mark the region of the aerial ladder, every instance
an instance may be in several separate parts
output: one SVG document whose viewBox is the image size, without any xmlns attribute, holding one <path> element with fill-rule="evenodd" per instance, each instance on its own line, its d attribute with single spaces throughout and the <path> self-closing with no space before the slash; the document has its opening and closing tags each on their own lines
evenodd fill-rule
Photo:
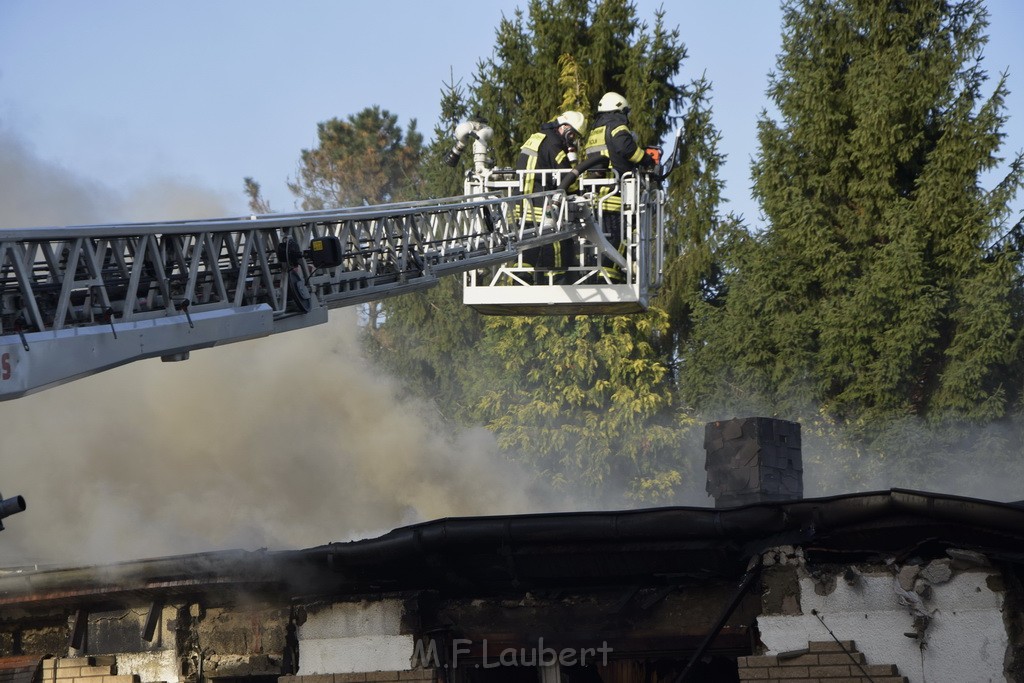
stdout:
<svg viewBox="0 0 1024 683">
<path fill-rule="evenodd" d="M 0 229 L 0 400 L 12 399 L 142 359 L 184 360 L 195 350 L 291 331 L 325 323 L 330 310 L 429 289 L 443 276 L 465 273 L 465 302 L 488 314 L 621 313 L 643 310 L 660 273 L 663 192 L 655 181 L 642 176 L 621 179 L 628 248 L 610 256 L 624 270 L 625 283 L 602 281 L 599 253 L 612 249 L 599 230 L 600 210 L 586 192 L 568 197 L 563 189 L 523 196 L 515 172 L 491 169 L 480 161 L 467 174 L 465 195 L 449 198 L 285 214 L 256 215 L 208 220 Z M 573 284 L 538 286 L 526 278 L 521 256 L 524 250 L 570 238 L 579 240 L 587 257 L 573 274 Z M 552 220 L 530 221 L 522 210 L 523 201 L 540 201 Z"/>
</svg>

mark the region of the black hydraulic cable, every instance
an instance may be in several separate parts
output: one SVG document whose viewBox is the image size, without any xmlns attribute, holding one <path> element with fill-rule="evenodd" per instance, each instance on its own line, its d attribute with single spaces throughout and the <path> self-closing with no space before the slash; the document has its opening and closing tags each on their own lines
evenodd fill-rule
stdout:
<svg viewBox="0 0 1024 683">
<path fill-rule="evenodd" d="M 751 587 L 760 573 L 762 566 L 760 555 L 754 557 L 753 563 L 741 579 L 738 589 L 711 630 L 690 658 L 686 666 L 673 683 L 684 683 L 692 669 L 703 656 L 708 647 L 719 634 L 732 614 Z"/>
<path fill-rule="evenodd" d="M 868 680 L 874 683 L 873 678 L 869 675 L 861 664 L 854 658 L 852 653 L 848 651 L 832 630 L 825 623 L 819 612 L 815 609 L 812 609 L 812 613 L 821 623 L 841 649 L 851 660 Z"/>
</svg>

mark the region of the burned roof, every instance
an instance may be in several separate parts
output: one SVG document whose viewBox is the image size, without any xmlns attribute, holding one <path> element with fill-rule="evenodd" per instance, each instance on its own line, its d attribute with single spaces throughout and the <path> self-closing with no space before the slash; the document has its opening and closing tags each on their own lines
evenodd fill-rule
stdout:
<svg viewBox="0 0 1024 683">
<path fill-rule="evenodd" d="M 949 547 L 978 551 L 995 560 L 1024 564 L 1024 509 L 1022 505 L 898 489 L 785 502 L 760 503 L 731 508 L 668 507 L 627 510 L 446 518 L 399 528 L 379 537 L 294 551 L 225 551 L 130 562 L 107 566 L 0 573 L 0 605 L 105 601 L 126 595 L 146 597 L 207 594 L 229 591 L 346 595 L 424 590 L 456 594 L 496 594 L 513 590 L 559 589 L 592 586 L 677 584 L 742 576 L 750 558 L 773 546 L 800 545 L 811 562 L 883 561 L 942 554 Z"/>
</svg>

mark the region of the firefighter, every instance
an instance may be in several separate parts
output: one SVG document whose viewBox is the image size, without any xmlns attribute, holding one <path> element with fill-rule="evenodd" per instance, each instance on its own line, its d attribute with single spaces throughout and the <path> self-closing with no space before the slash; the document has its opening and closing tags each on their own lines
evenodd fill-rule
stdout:
<svg viewBox="0 0 1024 683">
<path fill-rule="evenodd" d="M 522 145 L 515 167 L 522 172 L 523 193 L 528 194 L 557 189 L 560 177 L 551 170 L 571 169 L 577 160 L 577 148 L 586 125 L 586 117 L 578 111 L 568 110 L 559 115 L 555 120 L 541 125 L 539 132 L 535 133 Z M 554 244 L 527 250 L 523 255 L 523 262 L 535 267 L 535 285 L 548 283 L 547 271 L 553 272 L 553 281 L 560 284 L 568 279 L 568 270 L 575 262 L 573 247 L 575 239 L 566 239 Z M 523 208 L 529 221 L 539 224 L 543 222 L 544 199 L 525 201 Z"/>
<path fill-rule="evenodd" d="M 590 161 L 596 157 L 604 158 L 604 163 L 598 162 L 594 170 L 613 168 L 620 175 L 640 169 L 654 168 L 655 162 L 636 141 L 636 136 L 629 128 L 630 107 L 625 97 L 615 92 L 608 92 L 599 101 L 594 127 L 587 137 L 585 148 L 585 161 Z M 612 245 L 622 253 L 624 249 L 622 242 L 621 196 L 609 187 L 603 187 L 598 194 L 598 204 L 602 209 L 602 227 Z M 623 280 L 623 274 L 616 268 L 612 268 L 609 260 L 603 259 L 602 263 L 609 277 L 616 280 Z"/>
</svg>

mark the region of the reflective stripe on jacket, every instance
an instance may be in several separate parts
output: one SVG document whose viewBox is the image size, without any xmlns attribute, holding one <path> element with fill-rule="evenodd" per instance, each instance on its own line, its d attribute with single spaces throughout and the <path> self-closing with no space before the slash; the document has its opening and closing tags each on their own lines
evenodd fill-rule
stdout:
<svg viewBox="0 0 1024 683">
<path fill-rule="evenodd" d="M 553 173 L 533 173 L 539 171 L 571 168 L 562 137 L 557 133 L 558 123 L 550 122 L 542 125 L 540 131 L 530 136 L 521 148 L 516 166 L 517 170 L 528 171 L 523 177 L 523 191 L 527 194 L 557 189 L 558 181 Z M 528 220 L 543 221 L 543 199 L 534 199 L 531 204 L 524 200 Z"/>
<path fill-rule="evenodd" d="M 605 112 L 598 115 L 587 138 L 584 157 L 587 161 L 596 155 L 608 159 L 603 168 L 612 168 L 620 174 L 633 171 L 645 161 L 645 151 L 637 144 L 634 134 L 629 130 L 627 116 L 618 112 Z M 620 195 L 606 196 L 613 191 L 608 187 L 600 189 L 598 199 L 605 198 L 602 205 L 604 211 L 620 211 L 622 204 Z M 597 169 L 602 168 L 600 164 Z"/>
</svg>

